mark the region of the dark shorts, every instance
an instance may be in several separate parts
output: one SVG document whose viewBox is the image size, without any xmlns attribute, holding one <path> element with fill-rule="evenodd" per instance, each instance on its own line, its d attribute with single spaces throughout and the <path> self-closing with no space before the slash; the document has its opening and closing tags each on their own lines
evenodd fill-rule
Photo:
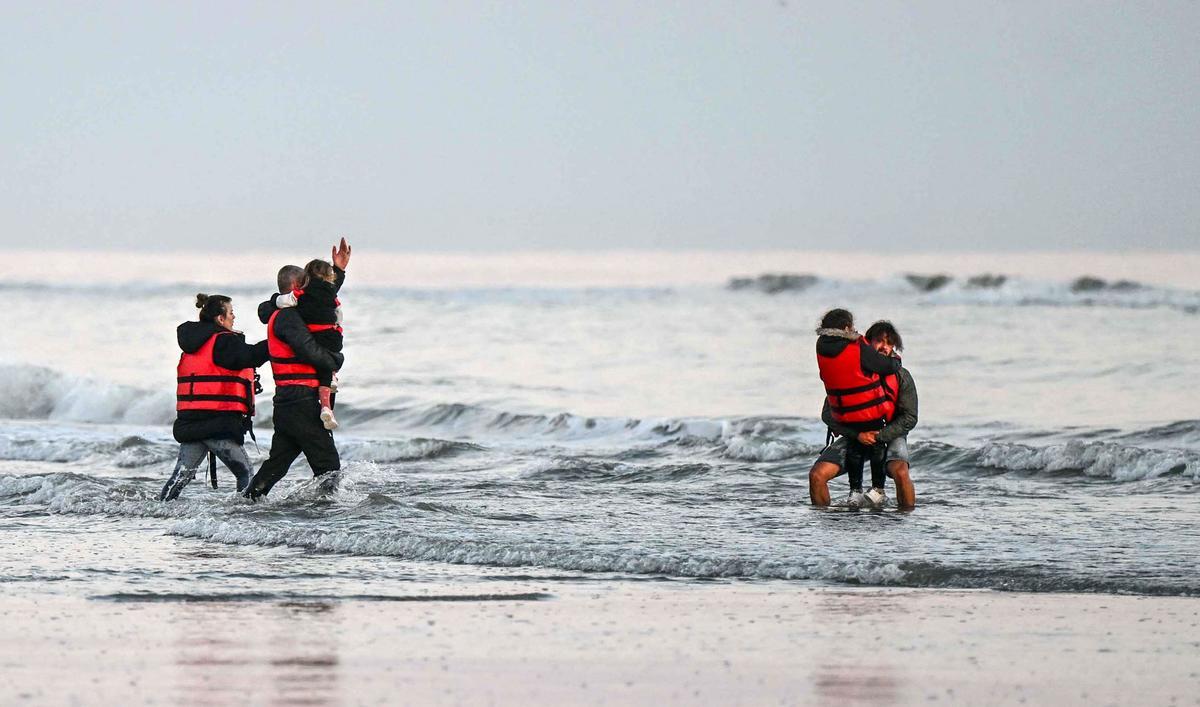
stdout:
<svg viewBox="0 0 1200 707">
<path fill-rule="evenodd" d="M 827 462 L 835 464 L 839 467 L 839 475 L 845 472 L 844 466 L 846 453 L 847 441 L 846 437 L 839 437 L 822 451 L 818 458 L 818 462 Z M 899 437 L 888 444 L 886 456 L 886 462 L 897 461 L 909 463 L 909 449 L 906 437 Z"/>
</svg>

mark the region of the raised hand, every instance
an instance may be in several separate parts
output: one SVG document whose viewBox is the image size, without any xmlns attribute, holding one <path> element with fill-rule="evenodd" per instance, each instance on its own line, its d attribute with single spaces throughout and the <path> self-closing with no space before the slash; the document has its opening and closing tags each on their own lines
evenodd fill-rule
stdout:
<svg viewBox="0 0 1200 707">
<path fill-rule="evenodd" d="M 339 244 L 335 245 L 332 249 L 331 254 L 331 260 L 333 264 L 341 270 L 345 270 L 349 262 L 352 250 L 344 237 L 342 237 Z"/>
</svg>

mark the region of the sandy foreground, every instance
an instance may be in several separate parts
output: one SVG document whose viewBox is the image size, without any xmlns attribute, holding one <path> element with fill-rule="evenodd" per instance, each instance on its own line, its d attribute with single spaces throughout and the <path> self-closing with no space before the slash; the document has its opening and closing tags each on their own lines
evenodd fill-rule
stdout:
<svg viewBox="0 0 1200 707">
<path fill-rule="evenodd" d="M 784 583 L 689 584 L 664 582 L 564 583 L 493 581 L 482 585 L 425 587 L 396 599 L 332 599 L 188 601 L 162 596 L 4 598 L 0 603 L 0 704 L 712 704 L 977 704 L 1200 705 L 1200 599 L 962 591 L 806 588 Z"/>
</svg>

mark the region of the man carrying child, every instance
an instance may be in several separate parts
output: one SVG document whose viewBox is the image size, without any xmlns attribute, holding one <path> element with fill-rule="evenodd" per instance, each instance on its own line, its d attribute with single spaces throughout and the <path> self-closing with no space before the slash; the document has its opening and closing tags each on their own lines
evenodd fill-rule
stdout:
<svg viewBox="0 0 1200 707">
<path fill-rule="evenodd" d="M 259 306 L 259 315 L 267 325 L 267 343 L 275 386 L 273 419 L 274 431 L 270 453 L 248 485 L 245 494 L 250 500 L 266 495 L 286 473 L 296 458 L 303 452 L 315 476 L 340 469 L 340 459 L 332 435 L 332 414 L 324 415 L 323 407 L 332 409 L 332 400 L 328 393 L 322 394 L 321 388 L 331 381 L 332 372 L 341 368 L 344 355 L 327 347 L 332 343 L 327 335 L 318 340 L 314 335 L 337 326 L 335 320 L 331 323 L 306 322 L 307 307 L 302 306 L 305 294 L 299 293 L 293 306 L 278 308 L 277 294 Z M 342 282 L 350 257 L 350 246 L 343 240 L 332 251 L 332 265 L 318 260 L 332 271 L 332 279 L 324 267 L 312 266 L 310 274 L 298 267 L 289 265 L 280 270 L 277 280 L 280 295 L 295 294 L 304 285 L 322 281 L 315 287 L 323 292 L 327 288 L 336 293 Z M 313 308 L 317 318 L 335 318 L 335 312 L 324 312 L 325 306 Z M 329 304 L 313 299 L 315 305 Z M 335 346 L 340 349 L 340 334 Z"/>
<path fill-rule="evenodd" d="M 889 321 L 876 322 L 862 338 L 853 330 L 853 317 L 848 311 L 837 309 L 827 313 L 818 332 L 818 361 L 827 392 L 822 418 L 833 434 L 839 435 L 822 453 L 810 473 L 810 496 L 814 506 L 828 506 L 831 500 L 827 482 L 843 473 L 850 473 L 851 492 L 846 504 L 852 507 L 881 507 L 884 499 L 882 486 L 885 474 L 896 482 L 897 506 L 905 510 L 915 506 L 915 493 L 909 473 L 907 434 L 917 424 L 917 394 L 911 374 L 901 366 L 895 353 L 904 347 L 899 333 Z M 862 466 L 865 459 L 872 462 L 872 491 L 862 494 Z"/>
</svg>

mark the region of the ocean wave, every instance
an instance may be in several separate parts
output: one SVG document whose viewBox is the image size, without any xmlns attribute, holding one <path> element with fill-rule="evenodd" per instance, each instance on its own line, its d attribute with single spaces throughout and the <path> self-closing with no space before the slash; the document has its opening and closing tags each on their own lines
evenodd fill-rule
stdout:
<svg viewBox="0 0 1200 707">
<path fill-rule="evenodd" d="M 665 553 L 641 549 L 602 551 L 586 547 L 563 547 L 530 543 L 510 543 L 426 536 L 400 531 L 349 533 L 275 526 L 265 527 L 202 518 L 177 520 L 167 533 L 235 545 L 291 546 L 316 552 L 395 557 L 408 560 L 500 567 L 534 567 L 583 572 L 688 578 L 809 580 L 828 581 L 853 585 L 950 588 L 981 588 L 1034 592 L 1118 592 L 1161 595 L 1193 595 L 1200 590 L 1193 580 L 1117 575 L 1098 577 L 1011 563 L 984 567 L 924 562 L 883 562 L 875 560 L 821 557 L 769 560 L 707 556 L 682 551 Z"/>
<path fill-rule="evenodd" d="M 557 457 L 533 463 L 522 472 L 521 478 L 528 480 L 579 481 L 636 483 L 653 482 L 675 482 L 705 476 L 717 470 L 711 465 L 703 463 L 679 463 L 641 464 L 599 459 Z"/>
<path fill-rule="evenodd" d="M 5 401 L 5 417 L 12 419 L 42 419 L 60 421 L 95 423 L 170 424 L 175 416 L 174 392 L 170 391 L 149 391 L 93 378 L 68 375 L 45 367 L 21 364 L 0 364 L 0 398 Z"/>
<path fill-rule="evenodd" d="M 336 531 L 278 526 L 256 526 L 208 518 L 178 519 L 168 530 L 168 534 L 202 539 L 234 545 L 257 545 L 299 547 L 312 551 L 395 557 L 410 560 L 505 567 L 540 567 L 574 571 L 617 573 L 697 578 L 817 579 L 866 584 L 898 584 L 904 579 L 904 572 L 895 564 L 821 558 L 795 563 L 746 559 L 663 554 L 639 550 L 599 552 L 589 548 L 567 548 L 546 545 L 496 542 L 423 536 L 401 531 L 369 531 L 351 534 Z"/>
<path fill-rule="evenodd" d="M 153 441 L 137 435 L 120 435 L 105 437 L 93 433 L 82 436 L 70 436 L 79 431 L 52 430 L 38 434 L 31 434 L 18 429 L 0 433 L 0 460 L 63 463 L 93 462 L 125 469 L 131 469 L 170 463 L 176 459 L 179 445 L 172 441 Z"/>
<path fill-rule="evenodd" d="M 1150 577 L 1133 574 L 1122 575 L 1114 570 L 1102 576 L 1049 569 L 1043 566 L 1028 566 L 1017 563 L 983 566 L 968 564 L 957 565 L 940 563 L 906 561 L 898 565 L 904 574 L 903 582 L 906 586 L 934 588 L 978 589 L 1038 593 L 1045 592 L 1064 593 L 1119 593 L 1164 596 L 1194 596 L 1200 593 L 1200 585 L 1192 576 Z"/>
<path fill-rule="evenodd" d="M 1128 433 L 1118 436 L 1123 441 L 1141 444 L 1158 445 L 1170 444 L 1178 446 L 1200 447 L 1200 420 L 1184 420 Z"/>
<path fill-rule="evenodd" d="M 905 273 L 874 280 L 837 280 L 800 273 L 766 273 L 753 277 L 740 276 L 730 279 L 725 288 L 735 291 L 754 291 L 772 295 L 782 294 L 851 297 L 877 296 L 912 297 L 923 303 L 1019 306 L 1099 306 L 1133 308 L 1168 308 L 1194 314 L 1200 312 L 1200 291 L 1151 286 L 1127 280 L 1111 280 L 1085 275 L 1068 282 L 1041 281 L 995 273 L 982 273 L 966 276 L 957 276 L 945 273 Z"/>
<path fill-rule="evenodd" d="M 0 460 L 68 464 L 88 462 L 121 468 L 135 468 L 174 460 L 178 450 L 178 444 L 173 442 L 151 442 L 141 437 L 120 434 L 100 435 L 90 430 L 56 427 L 45 430 L 9 429 L 0 432 Z"/>
<path fill-rule="evenodd" d="M 720 453 L 727 458 L 745 461 L 764 462 L 779 461 L 807 456 L 814 457 L 821 452 L 822 446 L 753 435 L 738 434 L 725 441 Z"/>
<path fill-rule="evenodd" d="M 455 402 L 385 408 L 362 408 L 349 405 L 339 406 L 339 419 L 366 429 L 407 429 L 437 432 L 440 437 L 456 437 L 520 439 L 530 441 L 554 440 L 558 441 L 656 443 L 668 440 L 705 440 L 712 443 L 742 435 L 764 438 L 774 435 L 814 432 L 825 429 L 817 420 L 798 418 L 776 418 L 757 416 L 737 418 L 649 418 L 584 416 L 566 412 L 550 414 L 528 413 Z"/>
<path fill-rule="evenodd" d="M 979 448 L 961 448 L 939 443 L 913 445 L 913 465 L 935 470 L 949 471 L 977 469 L 1040 474 L 1068 474 L 1120 482 L 1142 481 L 1169 475 L 1184 475 L 1200 481 L 1200 455 L 1193 452 L 1175 449 L 1151 449 L 1108 442 L 1071 441 L 1039 447 L 1008 443 L 987 444 Z"/>
<path fill-rule="evenodd" d="M 447 457 L 470 452 L 482 451 L 485 447 L 466 442 L 426 438 L 414 438 L 407 440 L 361 440 L 357 439 L 339 440 L 338 444 L 339 452 L 342 458 L 348 460 L 368 461 L 378 463 L 390 463 Z"/>
<path fill-rule="evenodd" d="M 48 513 L 163 519 L 168 534 L 240 546 L 284 546 L 308 551 L 476 566 L 546 568 L 572 572 L 679 578 L 806 580 L 870 586 L 979 588 L 1035 592 L 1117 592 L 1190 596 L 1200 591 L 1194 576 L 1158 566 L 1129 566 L 1098 573 L 1086 567 L 1015 558 L 984 562 L 976 558 L 921 560 L 807 553 L 803 547 L 742 548 L 670 543 L 671 547 L 645 546 L 635 541 L 590 543 L 554 533 L 544 538 L 517 539 L 498 537 L 488 529 L 463 527 L 465 532 L 448 534 L 419 526 L 421 514 L 467 516 L 522 523 L 540 520 L 520 513 L 497 515 L 438 501 L 380 501 L 378 494 L 364 495 L 345 484 L 324 484 L 323 478 L 297 485 L 301 490 L 273 497 L 265 504 L 249 504 L 232 494 L 195 494 L 196 499 L 162 504 L 153 499 L 153 490 L 108 479 L 95 479 L 82 474 L 61 473 L 35 476 L 0 476 L 0 497 L 8 507 L 28 505 Z M 366 506 L 374 518 L 385 504 L 390 509 L 399 502 L 404 512 L 381 523 L 368 524 L 345 516 L 345 509 Z M 874 521 L 875 516 L 839 516 L 848 521 Z"/>
</svg>

